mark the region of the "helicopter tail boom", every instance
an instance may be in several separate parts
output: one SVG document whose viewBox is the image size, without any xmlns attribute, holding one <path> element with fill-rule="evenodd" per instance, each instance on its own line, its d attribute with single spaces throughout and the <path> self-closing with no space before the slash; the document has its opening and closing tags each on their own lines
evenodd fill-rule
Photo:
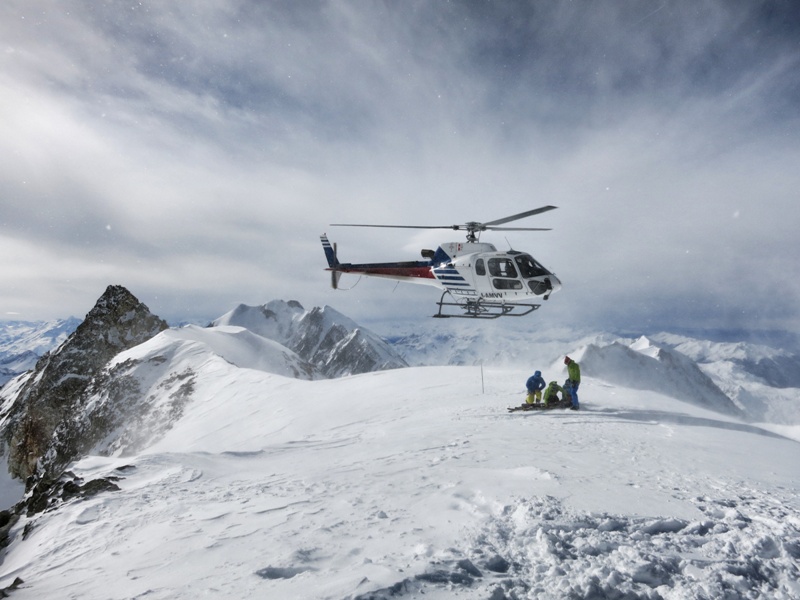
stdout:
<svg viewBox="0 0 800 600">
<path fill-rule="evenodd" d="M 437 281 L 432 272 L 432 261 L 411 261 L 384 263 L 342 263 L 337 259 L 336 244 L 332 244 L 324 233 L 320 237 L 329 267 L 325 270 L 331 271 L 332 277 L 332 288 L 337 289 L 340 276 L 344 273 L 384 278 L 415 283 L 423 283 L 431 285 L 437 285 Z"/>
</svg>

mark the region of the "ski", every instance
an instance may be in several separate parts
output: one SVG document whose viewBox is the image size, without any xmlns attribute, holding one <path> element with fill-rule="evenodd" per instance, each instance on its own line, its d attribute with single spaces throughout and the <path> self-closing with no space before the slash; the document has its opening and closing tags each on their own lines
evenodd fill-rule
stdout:
<svg viewBox="0 0 800 600">
<path fill-rule="evenodd" d="M 566 409 L 571 407 L 571 401 L 567 400 L 562 400 L 560 401 L 551 403 L 547 405 L 542 404 L 523 404 L 518 406 L 508 407 L 508 412 L 516 412 L 521 411 L 525 412 L 530 411 L 541 411 L 552 410 L 562 408 Z"/>
</svg>

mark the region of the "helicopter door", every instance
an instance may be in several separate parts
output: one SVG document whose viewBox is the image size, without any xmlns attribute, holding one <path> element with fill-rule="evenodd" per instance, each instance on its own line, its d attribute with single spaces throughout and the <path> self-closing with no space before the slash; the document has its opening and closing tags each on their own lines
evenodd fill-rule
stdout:
<svg viewBox="0 0 800 600">
<path fill-rule="evenodd" d="M 492 284 L 495 289 L 502 290 L 515 290 L 522 289 L 522 284 L 517 278 L 517 272 L 511 259 L 505 258 L 490 258 L 488 261 L 488 267 L 489 273 L 492 279 Z"/>
</svg>

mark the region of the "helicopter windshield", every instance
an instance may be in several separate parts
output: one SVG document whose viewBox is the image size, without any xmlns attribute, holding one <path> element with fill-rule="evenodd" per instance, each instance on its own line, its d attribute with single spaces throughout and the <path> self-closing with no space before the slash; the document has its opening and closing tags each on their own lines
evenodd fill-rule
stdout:
<svg viewBox="0 0 800 600">
<path fill-rule="evenodd" d="M 521 254 L 515 257 L 516 262 L 524 279 L 547 275 L 550 273 L 532 257 L 526 254 Z"/>
</svg>

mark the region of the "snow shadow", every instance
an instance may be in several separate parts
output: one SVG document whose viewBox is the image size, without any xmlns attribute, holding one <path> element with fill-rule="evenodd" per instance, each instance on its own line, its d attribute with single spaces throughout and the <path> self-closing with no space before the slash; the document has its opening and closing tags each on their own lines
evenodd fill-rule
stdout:
<svg viewBox="0 0 800 600">
<path fill-rule="evenodd" d="M 631 422 L 637 422 L 655 424 L 668 424 L 710 428 L 748 433 L 766 437 L 790 441 L 799 443 L 795 440 L 750 424 L 732 422 L 718 419 L 699 417 L 684 414 L 665 411 L 649 410 L 638 411 L 632 410 L 602 409 L 591 409 L 592 414 L 601 414 L 608 417 Z"/>
</svg>

